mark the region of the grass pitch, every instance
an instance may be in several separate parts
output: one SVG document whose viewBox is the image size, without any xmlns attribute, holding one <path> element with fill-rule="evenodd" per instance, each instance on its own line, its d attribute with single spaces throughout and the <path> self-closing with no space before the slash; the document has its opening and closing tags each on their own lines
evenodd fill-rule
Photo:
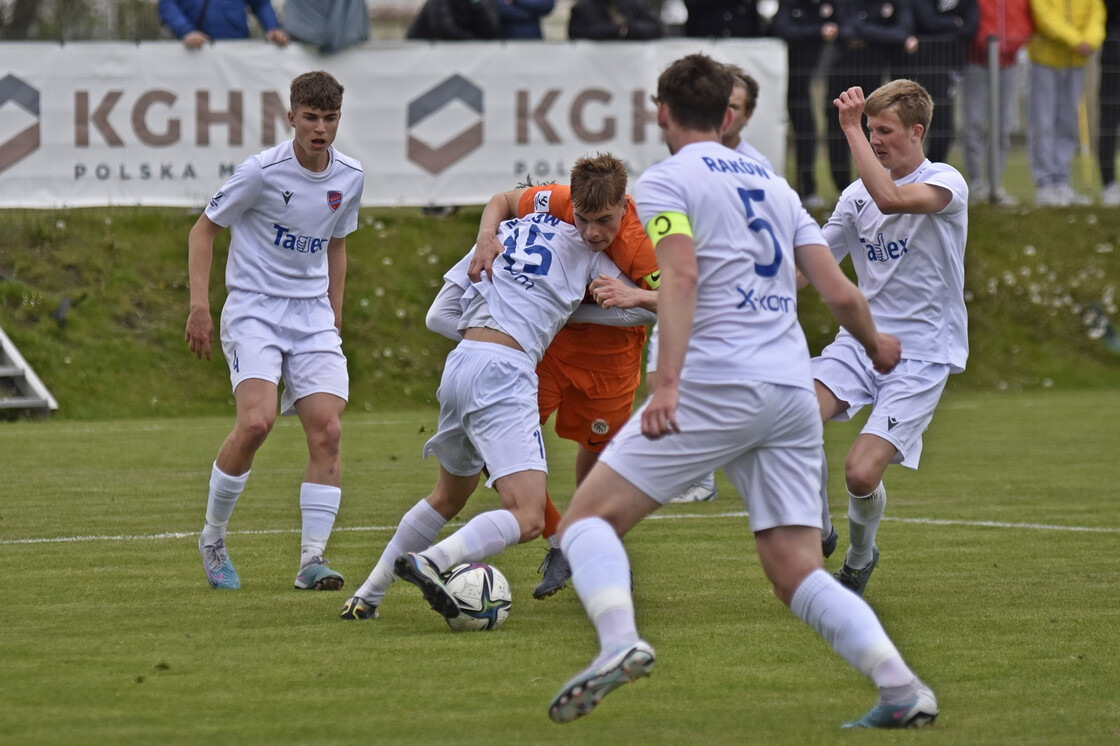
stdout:
<svg viewBox="0 0 1120 746">
<path fill-rule="evenodd" d="M 741 503 L 720 473 L 721 496 L 713 503 L 668 506 L 629 535 L 640 629 L 659 654 L 654 675 L 611 695 L 593 715 L 565 727 L 550 723 L 545 710 L 556 689 L 595 653 L 595 635 L 571 589 L 539 603 L 530 598 L 544 544 L 519 545 L 492 560 L 512 582 L 515 606 L 503 629 L 488 633 L 452 633 L 406 583 L 392 587 L 377 622 L 341 622 L 336 615 L 346 594 L 292 590 L 298 555 L 298 485 L 302 477 L 304 444 L 297 421 L 283 419 L 262 450 L 230 527 L 229 548 L 244 583 L 238 593 L 209 590 L 196 549 L 210 464 L 231 418 L 9 423 L 0 428 L 0 551 L 7 583 L 0 606 L 0 743 L 321 744 L 778 743 L 1101 744 L 1120 741 L 1120 595 L 1120 507 L 1117 503 L 1120 392 L 954 393 L 945 397 L 928 434 L 921 471 L 888 470 L 888 513 L 880 532 L 882 559 L 866 595 L 909 663 L 935 688 L 943 711 L 935 729 L 919 733 L 847 733 L 838 726 L 871 706 L 875 690 L 774 599 L 760 571 Z M 403 512 L 434 485 L 436 466 L 417 455 L 436 424 L 434 409 L 347 414 L 344 441 L 344 504 L 328 554 L 352 590 L 363 580 Z M 826 426 L 836 526 L 847 540 L 839 474 L 854 425 Z M 551 489 L 562 507 L 573 492 L 571 444 L 550 437 Z M 495 493 L 480 489 L 466 514 L 494 508 Z"/>
</svg>

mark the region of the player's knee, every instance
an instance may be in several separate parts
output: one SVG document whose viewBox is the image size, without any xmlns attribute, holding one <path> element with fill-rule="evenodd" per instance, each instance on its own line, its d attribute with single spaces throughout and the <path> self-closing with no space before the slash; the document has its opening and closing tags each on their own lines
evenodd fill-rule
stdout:
<svg viewBox="0 0 1120 746">
<path fill-rule="evenodd" d="M 845 479 L 848 491 L 854 495 L 868 495 L 876 489 L 882 478 L 882 474 L 877 469 L 869 467 L 864 463 L 850 462 L 845 466 Z"/>
<path fill-rule="evenodd" d="M 342 427 L 340 418 L 335 417 L 316 424 L 315 430 L 307 436 L 312 445 L 312 448 L 324 454 L 335 455 L 339 453 L 341 445 Z"/>
<path fill-rule="evenodd" d="M 258 448 L 264 442 L 271 430 L 275 422 L 275 418 L 264 414 L 258 415 L 249 415 L 238 422 L 238 428 L 242 433 L 244 438 Z"/>
<path fill-rule="evenodd" d="M 523 543 L 536 539 L 541 535 L 544 529 L 545 523 L 543 512 L 537 511 L 533 514 L 527 514 L 523 511 L 519 511 L 516 515 L 521 533 L 520 541 Z"/>
</svg>

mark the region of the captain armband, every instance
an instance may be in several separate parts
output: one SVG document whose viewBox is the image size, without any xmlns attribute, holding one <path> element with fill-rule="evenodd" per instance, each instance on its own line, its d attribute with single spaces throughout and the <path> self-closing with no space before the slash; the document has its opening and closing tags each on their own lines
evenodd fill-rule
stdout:
<svg viewBox="0 0 1120 746">
<path fill-rule="evenodd" d="M 661 240 L 671 235 L 685 235 L 692 239 L 693 233 L 687 216 L 683 213 L 666 211 L 654 216 L 646 225 L 646 230 L 656 248 Z"/>
</svg>

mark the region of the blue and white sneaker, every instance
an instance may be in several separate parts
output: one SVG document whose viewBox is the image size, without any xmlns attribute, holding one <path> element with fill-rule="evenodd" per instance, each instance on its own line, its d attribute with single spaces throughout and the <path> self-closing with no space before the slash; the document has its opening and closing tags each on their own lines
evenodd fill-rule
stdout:
<svg viewBox="0 0 1120 746">
<path fill-rule="evenodd" d="M 397 557 L 394 564 L 394 572 L 400 578 L 418 587 L 433 610 L 449 619 L 459 616 L 460 608 L 456 600 L 447 589 L 437 567 L 427 558 L 417 553 L 408 552 Z"/>
<path fill-rule="evenodd" d="M 210 586 L 215 589 L 235 590 L 240 588 L 240 582 L 239 577 L 230 560 L 224 544 L 224 539 L 218 539 L 212 544 L 203 544 L 204 538 L 200 535 L 198 547 L 202 558 L 207 579 Z"/>
<path fill-rule="evenodd" d="M 939 713 L 937 700 L 930 688 L 919 681 L 919 688 L 912 699 L 904 703 L 888 703 L 880 701 L 859 720 L 844 724 L 843 728 L 916 728 L 933 725 Z"/>
<path fill-rule="evenodd" d="M 340 619 L 347 620 L 362 620 L 375 619 L 379 618 L 376 605 L 370 603 L 358 596 L 354 596 L 347 600 L 342 607 L 340 614 Z"/>
<path fill-rule="evenodd" d="M 344 579 L 342 575 L 328 567 L 329 563 L 320 556 L 316 555 L 303 565 L 296 577 L 294 587 L 298 589 L 329 591 L 341 590 L 344 584 Z"/>
<path fill-rule="evenodd" d="M 556 723 L 566 723 L 588 714 L 614 689 L 650 674 L 655 661 L 654 649 L 642 639 L 634 644 L 623 648 L 604 658 L 600 657 L 589 666 L 567 682 L 553 700 L 549 709 L 549 717 Z"/>
</svg>

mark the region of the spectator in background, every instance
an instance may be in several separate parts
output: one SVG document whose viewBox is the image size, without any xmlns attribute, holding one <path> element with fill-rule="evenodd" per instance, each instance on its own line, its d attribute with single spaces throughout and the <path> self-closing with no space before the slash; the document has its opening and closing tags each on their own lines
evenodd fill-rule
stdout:
<svg viewBox="0 0 1120 746">
<path fill-rule="evenodd" d="M 568 31 L 569 39 L 612 40 L 646 40 L 664 37 L 664 27 L 645 0 L 577 0 L 570 12 Z"/>
<path fill-rule="evenodd" d="M 322 54 L 332 54 L 368 40 L 370 33 L 370 21 L 368 7 L 365 0 L 284 0 L 284 28 L 293 40 L 315 45 Z"/>
<path fill-rule="evenodd" d="M 1038 206 L 1088 205 L 1089 198 L 1075 191 L 1071 185 L 1071 165 L 1079 144 L 1079 115 L 1086 61 L 1105 39 L 1105 8 L 1102 0 L 1032 0 L 1031 4 L 1035 33 L 1027 46 L 1030 65 L 1027 138 L 1031 173 L 1036 190 L 1035 201 Z"/>
<path fill-rule="evenodd" d="M 907 58 L 918 50 L 919 42 L 915 35 L 911 0 L 849 0 L 838 5 L 839 12 L 838 55 L 830 70 L 826 93 L 826 116 L 830 170 L 837 192 L 841 192 L 851 183 L 851 153 L 832 104 L 833 99 L 848 88 L 857 86 L 866 91 L 874 91 L 885 81 L 898 77 L 901 71 L 908 68 Z"/>
<path fill-rule="evenodd" d="M 815 165 L 818 140 L 811 89 L 812 78 L 826 45 L 837 40 L 839 29 L 836 19 L 836 4 L 825 0 L 781 0 L 777 12 L 771 22 L 770 28 L 774 35 L 786 41 L 788 64 L 787 107 L 794 138 L 795 149 L 796 187 L 805 207 L 811 210 L 821 209 L 826 205 L 817 192 Z"/>
<path fill-rule="evenodd" d="M 551 13 L 555 6 L 555 0 L 497 0 L 497 9 L 501 24 L 501 37 L 507 39 L 543 39 L 543 34 L 541 24 L 541 19 Z"/>
<path fill-rule="evenodd" d="M 406 35 L 408 39 L 435 40 L 473 40 L 495 39 L 501 37 L 501 24 L 495 0 L 426 0 L 409 27 Z"/>
<path fill-rule="evenodd" d="M 955 87 L 965 60 L 967 45 L 975 35 L 979 22 L 977 0 L 913 0 L 916 34 L 919 40 L 919 50 L 911 57 L 912 71 L 910 77 L 924 87 L 931 96 L 934 106 L 933 117 L 925 137 L 925 155 L 933 162 L 944 162 L 951 145 L 955 129 Z"/>
<path fill-rule="evenodd" d="M 1120 185 L 1117 181 L 1115 160 L 1117 141 L 1117 130 L 1120 125 L 1120 0 L 1105 0 L 1106 12 L 1106 34 L 1099 62 L 1099 131 L 1098 158 L 1103 189 L 1101 197 L 1102 203 L 1107 206 L 1120 206 Z"/>
<path fill-rule="evenodd" d="M 214 40 L 225 39 L 246 39 L 250 36 L 246 8 L 250 9 L 260 24 L 268 41 L 282 47 L 289 43 L 289 35 L 281 28 L 276 14 L 269 0 L 158 0 L 158 11 L 161 23 L 166 27 L 189 48 L 196 49 Z"/>
<path fill-rule="evenodd" d="M 755 0 L 684 0 L 688 13 L 683 33 L 687 37 L 712 38 L 753 37 L 763 36 L 762 24 Z"/>
<path fill-rule="evenodd" d="M 962 89 L 964 107 L 963 136 L 965 175 L 969 182 L 969 202 L 990 202 L 1013 207 L 1018 201 L 1003 189 L 1003 176 L 1010 145 L 1010 134 L 1016 99 L 1016 61 L 1019 50 L 1028 42 L 1033 30 L 1029 0 L 978 0 L 979 18 L 978 29 L 968 49 Z M 988 157 L 989 127 L 995 125 L 989 121 L 990 102 L 993 93 L 990 89 L 987 45 L 989 35 L 997 38 L 999 73 L 999 134 L 995 158 Z"/>
</svg>

